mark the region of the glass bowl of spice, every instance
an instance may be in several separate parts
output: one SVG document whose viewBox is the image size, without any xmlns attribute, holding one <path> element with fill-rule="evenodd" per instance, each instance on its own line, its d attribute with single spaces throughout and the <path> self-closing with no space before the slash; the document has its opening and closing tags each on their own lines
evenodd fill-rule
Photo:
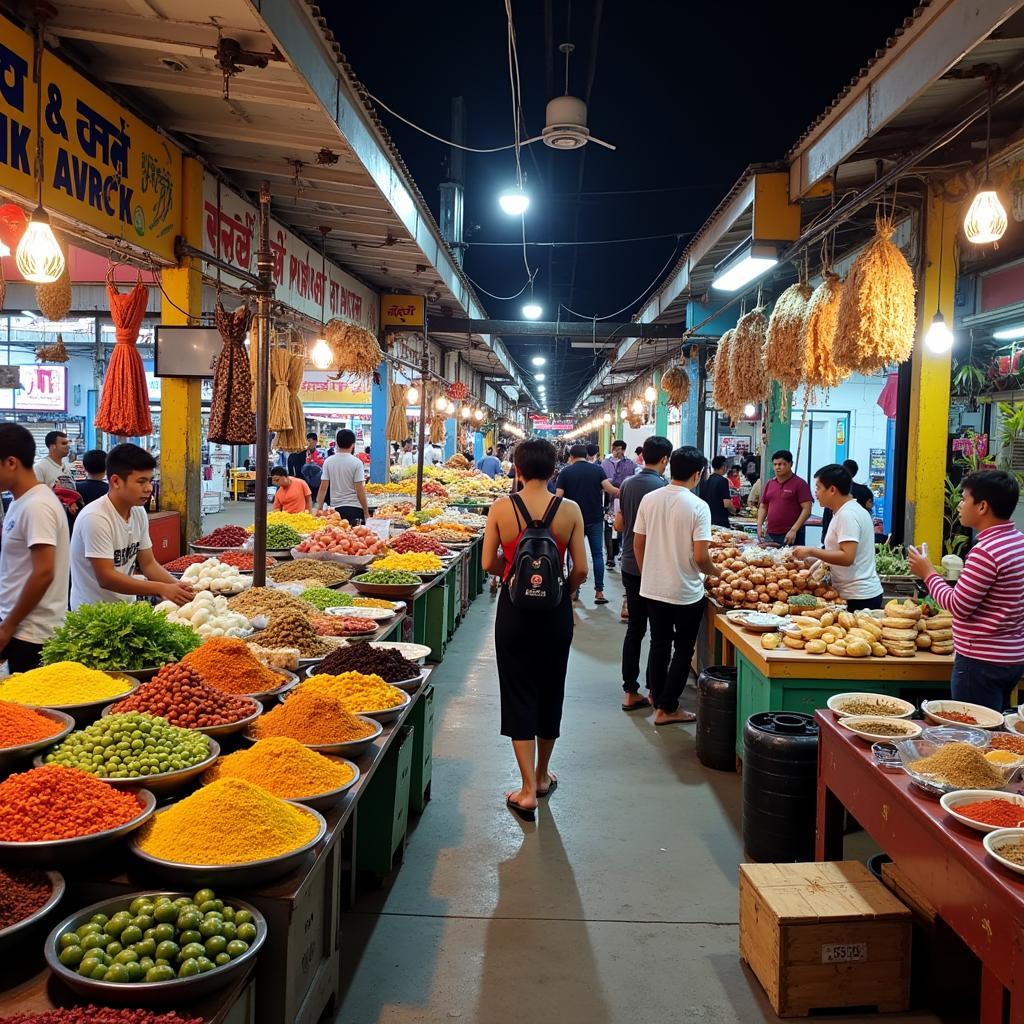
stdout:
<svg viewBox="0 0 1024 1024">
<path fill-rule="evenodd" d="M 0 701 L 0 775 L 8 772 L 21 760 L 27 759 L 45 747 L 58 742 L 70 733 L 76 724 L 69 714 L 51 709 Z"/>
<path fill-rule="evenodd" d="M 848 730 L 860 739 L 870 743 L 900 739 L 915 739 L 921 735 L 921 726 L 914 722 L 890 717 L 871 715 L 861 715 L 857 716 L 845 716 L 838 719 L 838 724 Z"/>
<path fill-rule="evenodd" d="M 1004 790 L 1018 770 L 1015 766 L 1007 769 L 989 762 L 981 749 L 964 742 L 938 744 L 920 739 L 896 740 L 895 745 L 907 774 L 918 787 L 931 795 L 938 796 L 956 790 Z"/>
<path fill-rule="evenodd" d="M 1003 714 L 978 704 L 952 700 L 927 700 L 922 703 L 922 712 L 928 721 L 937 725 L 946 725 L 951 724 L 972 726 L 989 730 L 1003 727 L 1004 721 Z"/>
<path fill-rule="evenodd" d="M 65 883 L 62 875 L 55 871 L 42 871 L 35 869 L 0 868 L 0 952 L 5 950 L 27 938 L 33 930 L 61 900 L 65 891 Z"/>
<path fill-rule="evenodd" d="M 833 695 L 827 699 L 827 706 L 837 719 L 847 716 L 866 716 L 900 718 L 909 718 L 915 713 L 915 706 L 910 702 L 884 694 L 861 692 L 847 692 Z"/>
<path fill-rule="evenodd" d="M 987 833 L 1011 827 L 1024 827 L 1024 796 L 1013 793 L 1001 793 L 997 795 L 987 790 L 962 790 L 942 795 L 940 805 L 956 820 L 967 827 L 980 832 Z"/>
<path fill-rule="evenodd" d="M 999 863 L 1008 869 L 1019 874 L 1024 874 L 1024 828 L 1002 828 L 984 835 L 983 844 L 987 852 Z"/>
</svg>

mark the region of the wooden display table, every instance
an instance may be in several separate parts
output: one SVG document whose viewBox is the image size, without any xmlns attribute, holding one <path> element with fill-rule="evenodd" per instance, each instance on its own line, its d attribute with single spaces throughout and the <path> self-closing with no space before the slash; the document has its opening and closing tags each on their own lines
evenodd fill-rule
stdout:
<svg viewBox="0 0 1024 1024">
<path fill-rule="evenodd" d="M 844 808 L 850 812 L 932 906 L 942 921 L 960 936 L 982 962 L 980 1024 L 1024 1024 L 1024 876 L 1015 875 L 991 860 L 984 851 L 981 833 L 962 826 L 944 812 L 939 803 L 914 787 L 906 775 L 883 772 L 875 766 L 869 747 L 838 726 L 831 712 L 818 710 L 816 716 L 820 732 L 818 762 L 816 860 L 842 859 Z"/>
<path fill-rule="evenodd" d="M 914 658 L 848 658 L 828 654 L 818 655 L 782 647 L 773 651 L 762 649 L 758 635 L 741 629 L 732 623 L 721 612 L 715 616 L 714 626 L 721 639 L 722 664 L 736 665 L 738 677 L 736 746 L 738 756 L 742 756 L 743 726 L 750 715 L 772 710 L 784 710 L 812 714 L 827 703 L 828 696 L 850 690 L 884 694 L 911 700 L 948 693 L 953 657 L 920 652 Z"/>
</svg>

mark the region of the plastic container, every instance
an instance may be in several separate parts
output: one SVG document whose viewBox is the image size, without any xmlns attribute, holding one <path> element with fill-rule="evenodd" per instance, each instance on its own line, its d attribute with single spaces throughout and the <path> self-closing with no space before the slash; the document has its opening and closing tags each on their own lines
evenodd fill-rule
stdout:
<svg viewBox="0 0 1024 1024">
<path fill-rule="evenodd" d="M 715 770 L 736 772 L 735 740 L 737 696 L 737 672 L 735 668 L 720 666 L 710 666 L 700 673 L 697 683 L 696 755 L 702 765 Z"/>
</svg>

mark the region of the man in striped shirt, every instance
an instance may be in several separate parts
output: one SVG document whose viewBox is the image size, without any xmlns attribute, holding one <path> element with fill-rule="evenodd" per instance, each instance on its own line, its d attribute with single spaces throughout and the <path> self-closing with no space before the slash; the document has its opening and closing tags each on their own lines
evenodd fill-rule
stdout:
<svg viewBox="0 0 1024 1024">
<path fill-rule="evenodd" d="M 952 678 L 952 698 L 974 703 L 999 711 L 1005 708 L 1011 691 L 1024 675 L 1024 536 L 1010 521 L 1019 499 L 1018 482 L 1007 472 L 990 470 L 972 473 L 963 479 L 959 516 L 962 525 L 977 532 L 975 540 L 955 587 L 943 581 L 928 559 L 913 547 L 907 548 L 911 571 L 924 580 L 930 594 L 943 609 L 952 613 L 955 656 Z"/>
</svg>

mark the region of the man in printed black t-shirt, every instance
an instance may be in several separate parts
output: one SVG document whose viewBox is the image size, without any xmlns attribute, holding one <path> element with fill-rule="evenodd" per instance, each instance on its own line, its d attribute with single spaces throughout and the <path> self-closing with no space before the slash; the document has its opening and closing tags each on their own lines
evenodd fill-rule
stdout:
<svg viewBox="0 0 1024 1024">
<path fill-rule="evenodd" d="M 595 604 L 608 604 L 604 594 L 604 555 L 603 551 L 604 529 L 604 493 L 616 498 L 620 491 L 609 482 L 603 468 L 599 465 L 588 461 L 588 451 L 586 445 L 578 444 L 571 446 L 569 465 L 562 470 L 557 479 L 556 494 L 576 502 L 583 513 L 584 531 L 594 564 Z"/>
<path fill-rule="evenodd" d="M 699 495 L 710 507 L 712 525 L 729 528 L 729 515 L 733 513 L 734 507 L 731 497 L 729 483 L 726 477 L 727 458 L 719 454 L 711 460 L 711 472 L 699 489 Z"/>
</svg>

